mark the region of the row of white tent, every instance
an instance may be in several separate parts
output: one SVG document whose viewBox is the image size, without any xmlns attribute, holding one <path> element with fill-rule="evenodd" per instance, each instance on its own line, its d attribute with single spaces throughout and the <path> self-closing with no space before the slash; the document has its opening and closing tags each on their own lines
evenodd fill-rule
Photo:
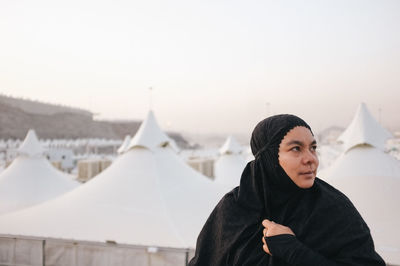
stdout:
<svg viewBox="0 0 400 266">
<path fill-rule="evenodd" d="M 34 130 L 29 130 L 25 139 L 20 145 L 18 152 L 19 155 L 5 172 L 0 175 L 0 214 L 18 210 L 37 204 L 56 197 L 78 186 L 74 176 L 66 174 L 57 170 L 45 159 L 44 155 L 45 147 L 38 139 Z M 242 148 L 233 137 L 229 137 L 221 150 L 221 158 L 216 162 L 217 182 L 229 188 L 233 188 L 239 184 L 239 180 L 240 174 L 246 162 L 242 156 L 240 155 Z M 128 151 L 131 139 L 128 135 L 118 150 L 119 155 Z M 177 146 L 170 139 L 171 146 L 177 151 Z M 157 132 L 152 129 L 148 131 Z"/>
<path fill-rule="evenodd" d="M 215 164 L 215 183 L 201 175 L 185 164 L 176 152 L 177 146 L 159 127 L 151 111 L 135 136 L 121 145 L 120 155 L 111 166 L 94 179 L 59 197 L 29 208 L 0 216 L 0 234 L 7 234 L 96 241 L 110 241 L 137 245 L 193 248 L 198 234 L 212 209 L 225 192 L 231 187 L 239 184 L 240 174 L 246 162 L 240 155 L 240 146 L 230 137 L 220 151 L 222 155 Z M 384 142 L 391 135 L 380 126 L 370 114 L 365 105 L 361 104 L 352 122 L 340 138 L 344 144 L 344 151 L 331 166 L 318 175 L 348 195 L 369 225 L 378 251 L 389 264 L 400 264 L 399 213 L 400 197 L 398 191 L 400 187 L 400 162 L 384 152 Z M 0 189 L 4 186 L 5 170 L 0 176 Z M 28 187 L 34 184 L 15 184 Z M 0 198 L 6 192 L 0 190 Z M 52 191 L 51 184 L 45 188 Z M 64 180 L 72 181 L 69 176 Z M 28 150 L 34 150 L 38 147 L 32 147 Z"/>
<path fill-rule="evenodd" d="M 115 139 L 93 138 L 83 138 L 81 139 L 40 139 L 39 142 L 45 147 L 56 147 L 75 148 L 83 146 L 100 147 L 104 147 L 115 146 L 117 147 L 121 145 L 121 140 Z M 0 139 L 0 149 L 13 148 L 17 148 L 24 142 L 18 139 L 10 139 L 6 140 Z"/>
<path fill-rule="evenodd" d="M 94 179 L 56 198 L 20 211 L 4 214 L 0 220 L 0 233 L 93 241 L 105 241 L 110 240 L 121 243 L 151 246 L 157 246 L 183 248 L 194 247 L 197 235 L 213 207 L 227 190 L 223 187 L 214 185 L 212 181 L 198 173 L 181 160 L 176 153 L 176 146 L 173 142 L 159 127 L 151 111 L 130 143 L 128 149 L 117 158 L 112 165 Z M 3 176 L 9 172 L 7 168 L 0 176 L 0 187 L 6 187 Z M 39 146 L 31 145 L 31 156 L 40 153 Z M 45 189 L 53 190 L 50 184 Z M 22 186 L 33 184 L 18 184 Z M 33 176 L 39 178 L 40 174 Z M 27 143 L 31 143 L 27 137 Z"/>
</svg>

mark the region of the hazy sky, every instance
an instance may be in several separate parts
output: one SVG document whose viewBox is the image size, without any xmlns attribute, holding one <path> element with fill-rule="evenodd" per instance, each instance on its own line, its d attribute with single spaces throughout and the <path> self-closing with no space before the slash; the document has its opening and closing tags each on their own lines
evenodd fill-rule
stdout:
<svg viewBox="0 0 400 266">
<path fill-rule="evenodd" d="M 153 108 L 162 128 L 181 132 L 249 133 L 257 122 L 268 114 L 281 113 L 299 114 L 318 131 L 332 125 L 346 126 L 351 120 L 360 102 L 364 101 L 377 120 L 380 112 L 382 124 L 391 130 L 400 128 L 400 0 L 329 0 L 256 1 L 216 0 L 149 0 L 135 1 L 69 0 L 65 1 L 49 0 L 22 1 L 18 0 L 1 0 L 0 8 L 0 93 L 84 108 L 99 114 L 99 118 L 144 119 L 149 107 L 149 86 L 153 87 Z"/>
</svg>

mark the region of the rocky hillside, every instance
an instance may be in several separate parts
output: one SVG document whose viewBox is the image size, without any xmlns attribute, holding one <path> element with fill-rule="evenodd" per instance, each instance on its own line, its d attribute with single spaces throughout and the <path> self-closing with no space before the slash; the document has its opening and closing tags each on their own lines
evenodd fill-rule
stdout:
<svg viewBox="0 0 400 266">
<path fill-rule="evenodd" d="M 12 98 L 4 96 L 0 96 L 0 139 L 7 139 L 11 138 L 18 139 L 23 139 L 30 128 L 34 129 L 40 138 L 45 139 L 68 138 L 74 139 L 79 138 L 96 138 L 123 139 L 127 134 L 134 135 L 140 126 L 141 121 L 127 121 L 122 122 L 118 121 L 99 121 L 93 120 L 91 113 L 84 110 L 41 103 L 23 99 Z M 168 133 L 177 143 L 181 147 L 187 147 L 187 143 L 178 133 Z"/>
</svg>

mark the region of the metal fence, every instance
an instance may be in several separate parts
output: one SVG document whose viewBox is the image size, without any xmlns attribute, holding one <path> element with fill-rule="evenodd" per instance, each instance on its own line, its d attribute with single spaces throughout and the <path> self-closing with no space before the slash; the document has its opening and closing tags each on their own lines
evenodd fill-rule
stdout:
<svg viewBox="0 0 400 266">
<path fill-rule="evenodd" d="M 113 242 L 103 243 L 99 242 L 79 241 L 56 239 L 19 236 L 0 235 L 0 266 L 186 266 L 189 260 L 194 254 L 194 250 L 190 249 L 183 249 L 154 247 L 131 245 L 120 244 Z"/>
</svg>

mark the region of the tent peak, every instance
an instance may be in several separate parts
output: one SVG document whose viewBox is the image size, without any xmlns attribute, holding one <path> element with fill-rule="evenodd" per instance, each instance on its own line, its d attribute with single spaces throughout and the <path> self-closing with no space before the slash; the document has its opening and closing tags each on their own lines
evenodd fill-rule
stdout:
<svg viewBox="0 0 400 266">
<path fill-rule="evenodd" d="M 143 147 L 152 150 L 157 147 L 164 147 L 170 145 L 173 147 L 177 147 L 173 140 L 164 133 L 159 126 L 155 117 L 153 111 L 150 110 L 146 118 L 142 123 L 139 129 L 135 135 L 130 142 L 126 150 L 127 151 L 136 147 Z"/>
<path fill-rule="evenodd" d="M 359 105 L 355 115 L 352 121 L 345 131 L 339 136 L 338 141 L 343 142 L 344 146 L 346 152 L 351 149 L 361 144 L 367 144 L 380 149 L 383 150 L 385 146 L 385 143 L 388 138 L 392 137 L 391 133 L 381 126 L 374 118 L 369 111 L 365 103 L 361 102 Z"/>
<path fill-rule="evenodd" d="M 221 155 L 226 154 L 237 154 L 241 153 L 242 149 L 240 145 L 235 138 L 231 135 L 226 139 L 226 140 L 222 147 L 221 147 L 219 151 Z"/>
<path fill-rule="evenodd" d="M 130 135 L 126 135 L 123 142 L 117 151 L 119 155 L 120 154 L 124 153 L 127 149 L 129 145 L 131 140 L 131 136 Z"/>
<path fill-rule="evenodd" d="M 23 142 L 20 146 L 18 150 L 19 154 L 29 156 L 29 157 L 42 156 L 44 152 L 44 150 L 41 144 L 40 144 L 36 134 L 34 130 L 30 129 L 27 134 Z"/>
</svg>

